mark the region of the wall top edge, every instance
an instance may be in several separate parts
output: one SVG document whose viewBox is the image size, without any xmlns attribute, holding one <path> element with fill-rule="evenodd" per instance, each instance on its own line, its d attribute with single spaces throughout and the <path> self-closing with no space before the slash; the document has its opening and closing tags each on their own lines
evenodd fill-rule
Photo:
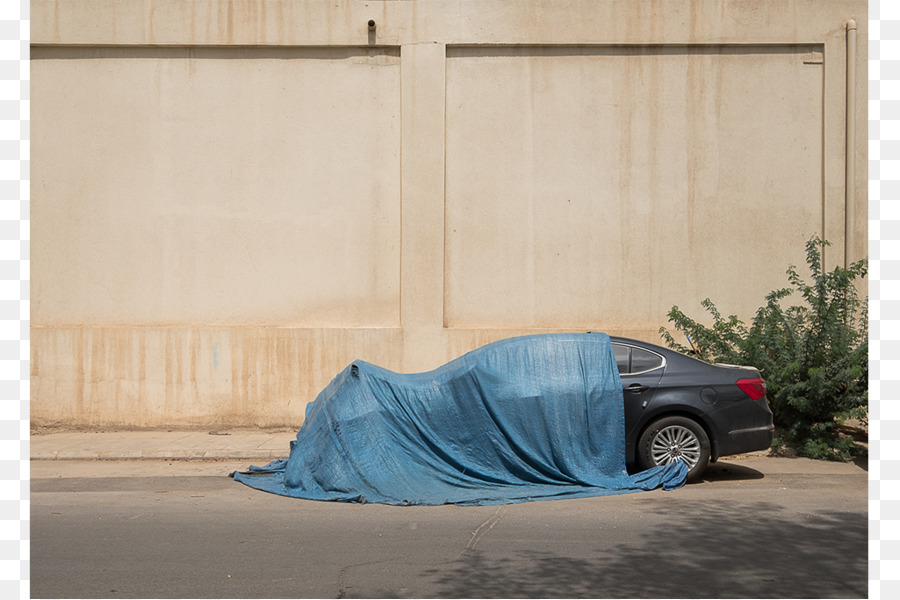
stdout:
<svg viewBox="0 0 900 600">
<path fill-rule="evenodd" d="M 271 323 L 263 324 L 224 324 L 208 323 L 154 324 L 118 324 L 96 323 L 74 324 L 59 323 L 61 324 L 31 324 L 30 329 L 36 332 L 43 331 L 47 332 L 58 331 L 88 330 L 101 331 L 129 330 L 140 331 L 168 331 L 172 330 L 191 331 L 287 331 L 317 333 L 364 333 L 368 332 L 379 333 L 402 333 L 404 329 L 398 326 L 309 326 Z"/>
<path fill-rule="evenodd" d="M 848 21 L 855 20 L 861 35 L 866 36 L 867 8 L 866 0 L 784 0 L 775 4 L 744 0 L 539 0 L 430 0 L 426 1 L 348 0 L 236 0 L 225 3 L 218 0 L 132 0 L 128 2 L 31 0 L 31 42 L 36 45 L 214 45 L 268 46 L 361 45 L 397 46 L 420 43 L 467 44 L 635 44 L 820 43 L 825 39 L 844 35 Z"/>
</svg>

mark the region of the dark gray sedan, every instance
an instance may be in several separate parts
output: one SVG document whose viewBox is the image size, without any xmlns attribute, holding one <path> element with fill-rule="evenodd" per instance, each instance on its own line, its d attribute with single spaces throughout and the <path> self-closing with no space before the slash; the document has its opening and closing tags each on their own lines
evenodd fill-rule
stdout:
<svg viewBox="0 0 900 600">
<path fill-rule="evenodd" d="M 712 365 L 663 347 L 631 339 L 611 337 L 623 389 L 625 408 L 626 462 L 630 467 L 640 470 L 682 459 L 690 466 L 688 481 L 695 481 L 701 476 L 710 461 L 715 462 L 719 457 L 767 449 L 771 444 L 774 430 L 772 413 L 766 399 L 766 384 L 755 368 L 727 365 Z"/>
</svg>

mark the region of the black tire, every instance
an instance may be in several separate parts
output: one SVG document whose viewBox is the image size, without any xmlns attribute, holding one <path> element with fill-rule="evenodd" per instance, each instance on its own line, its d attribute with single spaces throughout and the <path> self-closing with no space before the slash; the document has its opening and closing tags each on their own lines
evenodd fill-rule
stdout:
<svg viewBox="0 0 900 600">
<path fill-rule="evenodd" d="M 639 463 L 642 469 L 646 469 L 678 460 L 684 460 L 690 468 L 687 478 L 688 481 L 695 481 L 701 477 L 708 464 L 710 456 L 710 444 L 708 436 L 702 426 L 688 417 L 670 416 L 659 419 L 650 424 L 640 437 L 637 450 Z"/>
</svg>

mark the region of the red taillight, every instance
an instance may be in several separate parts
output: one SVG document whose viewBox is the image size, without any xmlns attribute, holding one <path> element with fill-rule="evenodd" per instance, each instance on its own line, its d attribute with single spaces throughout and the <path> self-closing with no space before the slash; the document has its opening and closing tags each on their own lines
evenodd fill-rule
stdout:
<svg viewBox="0 0 900 600">
<path fill-rule="evenodd" d="M 766 385 L 764 380 L 760 378 L 755 378 L 751 379 L 741 379 L 736 382 L 736 385 L 752 399 L 757 400 L 766 396 Z"/>
</svg>

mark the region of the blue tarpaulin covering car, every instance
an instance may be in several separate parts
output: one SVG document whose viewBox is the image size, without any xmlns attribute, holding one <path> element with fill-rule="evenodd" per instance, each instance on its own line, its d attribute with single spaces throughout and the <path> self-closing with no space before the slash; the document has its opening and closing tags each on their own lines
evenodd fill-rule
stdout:
<svg viewBox="0 0 900 600">
<path fill-rule="evenodd" d="M 468 353 L 435 370 L 418 374 L 399 374 L 362 361 L 354 362 L 339 374 L 308 407 L 305 420 L 290 448 L 289 458 L 232 474 L 237 481 L 267 492 L 305 499 L 400 505 L 495 504 L 616 494 L 660 488 L 671 490 L 684 484 L 688 467 L 680 461 L 630 475 L 625 470 L 625 441 L 622 387 L 609 337 L 603 333 L 529 335 L 496 342 Z"/>
</svg>

